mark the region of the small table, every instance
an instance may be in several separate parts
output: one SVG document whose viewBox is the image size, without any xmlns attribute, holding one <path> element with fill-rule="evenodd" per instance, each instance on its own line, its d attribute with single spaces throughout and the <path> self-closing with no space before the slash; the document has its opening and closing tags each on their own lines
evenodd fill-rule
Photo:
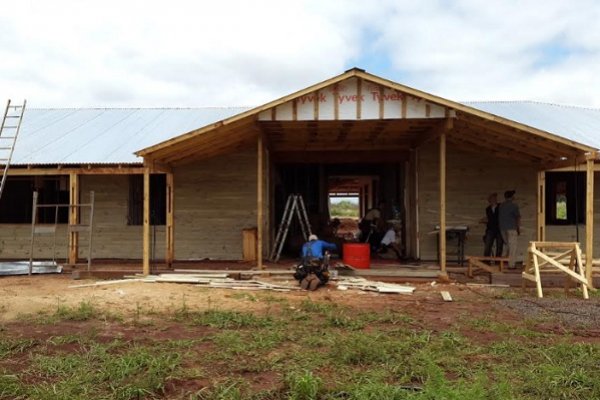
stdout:
<svg viewBox="0 0 600 400">
<path fill-rule="evenodd" d="M 460 266 L 464 266 L 465 256 L 465 247 L 466 235 L 469 229 L 467 225 L 459 225 L 457 226 L 452 226 L 446 227 L 446 236 L 447 240 L 456 240 L 457 250 L 456 257 L 457 255 L 457 262 Z M 436 226 L 434 231 L 431 232 L 437 234 L 437 245 L 438 263 L 440 260 L 440 252 L 439 239 L 440 227 Z"/>
</svg>

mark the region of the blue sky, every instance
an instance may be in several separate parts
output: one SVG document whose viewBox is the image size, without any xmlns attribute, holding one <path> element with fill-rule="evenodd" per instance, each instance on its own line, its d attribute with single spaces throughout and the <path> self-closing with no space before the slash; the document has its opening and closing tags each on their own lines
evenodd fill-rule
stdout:
<svg viewBox="0 0 600 400">
<path fill-rule="evenodd" d="M 11 12 L 0 16 L 0 98 L 28 98 L 30 105 L 42 107 L 130 106 L 137 107 L 251 106 L 260 104 L 338 74 L 354 66 L 413 87 L 455 100 L 530 100 L 600 107 L 600 2 L 593 0 L 569 2 L 563 0 L 531 1 L 425 0 L 421 1 L 389 0 L 313 0 L 279 1 L 271 0 L 206 2 L 174 0 L 167 3 L 151 0 L 107 0 L 99 2 L 29 0 L 11 3 Z"/>
</svg>

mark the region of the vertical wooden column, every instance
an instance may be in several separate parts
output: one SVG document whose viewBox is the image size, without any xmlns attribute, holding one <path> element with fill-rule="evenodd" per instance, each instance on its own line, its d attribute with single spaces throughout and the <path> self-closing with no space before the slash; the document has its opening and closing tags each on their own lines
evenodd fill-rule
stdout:
<svg viewBox="0 0 600 400">
<path fill-rule="evenodd" d="M 264 213 L 263 209 L 264 199 L 264 188 L 263 184 L 264 166 L 264 146 L 262 134 L 259 132 L 257 136 L 257 268 L 264 269 L 263 260 L 263 241 L 264 219 Z"/>
<path fill-rule="evenodd" d="M 144 168 L 143 183 L 143 256 L 142 254 L 143 262 L 143 275 L 150 275 L 150 250 L 151 252 L 150 243 L 150 169 L 147 167 Z"/>
<path fill-rule="evenodd" d="M 546 220 L 545 211 L 545 171 L 540 171 L 537 175 L 537 226 L 536 241 L 545 241 L 545 218 Z"/>
<path fill-rule="evenodd" d="M 439 223 L 440 227 L 439 238 L 439 257 L 441 272 L 442 275 L 446 276 L 446 133 L 442 132 L 440 136 L 439 153 L 439 198 L 440 202 L 439 206 L 440 218 Z"/>
<path fill-rule="evenodd" d="M 69 173 L 69 205 L 75 205 L 79 204 L 79 175 L 75 173 Z M 69 247 L 68 264 L 76 264 L 78 260 L 78 232 L 74 229 L 69 229 Z M 71 226 L 79 223 L 79 207 L 69 207 L 69 225 Z"/>
<path fill-rule="evenodd" d="M 165 234 L 166 246 L 165 261 L 168 267 L 171 268 L 174 260 L 174 177 L 172 172 L 166 173 L 166 221 Z"/>
<path fill-rule="evenodd" d="M 594 239 L 594 226 L 593 228 L 594 220 L 594 163 L 595 153 L 587 157 L 586 166 L 586 224 L 586 242 L 585 246 L 586 258 L 586 277 L 589 283 L 590 287 L 593 285 L 592 278 Z"/>
</svg>

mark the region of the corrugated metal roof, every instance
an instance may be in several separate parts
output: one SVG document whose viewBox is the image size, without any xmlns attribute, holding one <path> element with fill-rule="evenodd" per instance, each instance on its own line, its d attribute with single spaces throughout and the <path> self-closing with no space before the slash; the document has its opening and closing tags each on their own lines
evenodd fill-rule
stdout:
<svg viewBox="0 0 600 400">
<path fill-rule="evenodd" d="M 238 108 L 150 109 L 102 109 L 98 108 L 88 109 L 26 109 L 21 129 L 14 153 L 12 165 L 72 164 L 141 163 L 142 159 L 134 155 L 135 151 L 221 120 L 247 110 L 247 108 Z"/>
<path fill-rule="evenodd" d="M 13 165 L 141 163 L 142 159 L 134 155 L 134 152 L 235 115 L 250 109 L 241 107 L 226 108 L 130 109 L 26 109 L 22 127 L 13 158 Z M 467 102 L 463 104 L 587 145 L 600 149 L 600 110 L 587 108 L 525 101 L 509 101 L 505 102 Z"/>
<path fill-rule="evenodd" d="M 512 120 L 565 138 L 600 150 L 600 109 L 587 108 L 529 101 L 490 101 L 488 102 L 465 102 L 464 104 L 492 114 Z"/>
</svg>

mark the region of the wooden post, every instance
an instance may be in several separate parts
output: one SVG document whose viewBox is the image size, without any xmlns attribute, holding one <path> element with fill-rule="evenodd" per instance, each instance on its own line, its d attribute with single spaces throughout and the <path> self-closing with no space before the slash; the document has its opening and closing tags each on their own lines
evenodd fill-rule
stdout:
<svg viewBox="0 0 600 400">
<path fill-rule="evenodd" d="M 257 267 L 264 270 L 263 259 L 263 230 L 264 218 L 263 214 L 264 194 L 263 182 L 264 168 L 264 150 L 262 134 L 259 132 L 257 136 Z"/>
<path fill-rule="evenodd" d="M 150 250 L 151 252 L 150 243 L 150 169 L 147 167 L 144 168 L 143 183 L 143 256 L 143 275 L 150 275 Z"/>
<path fill-rule="evenodd" d="M 586 175 L 586 238 L 586 276 L 591 288 L 593 284 L 592 273 L 593 264 L 594 234 L 593 228 L 594 218 L 594 163 L 595 153 L 592 155 L 588 156 L 586 163 L 587 168 Z"/>
<path fill-rule="evenodd" d="M 545 241 L 545 181 L 545 171 L 540 171 L 537 175 L 537 235 L 537 241 L 540 242 Z"/>
<path fill-rule="evenodd" d="M 166 246 L 165 261 L 168 267 L 171 268 L 174 260 L 174 190 L 174 177 L 172 172 L 166 174 L 166 221 L 165 234 Z"/>
<path fill-rule="evenodd" d="M 69 225 L 76 225 L 79 221 L 79 207 L 71 207 L 79 204 L 79 175 L 75 173 L 69 173 L 69 204 L 71 205 L 69 208 Z M 77 230 L 74 229 L 69 231 L 69 248 L 68 263 L 73 265 L 77 263 L 78 259 L 78 238 L 79 238 Z"/>
<path fill-rule="evenodd" d="M 439 250 L 440 254 L 439 256 L 441 272 L 442 276 L 446 276 L 446 133 L 444 132 L 440 135 L 439 156 L 439 174 L 440 182 L 439 180 L 440 202 L 439 206 L 440 210 L 440 219 L 439 223 L 440 227 L 439 238 Z"/>
</svg>

